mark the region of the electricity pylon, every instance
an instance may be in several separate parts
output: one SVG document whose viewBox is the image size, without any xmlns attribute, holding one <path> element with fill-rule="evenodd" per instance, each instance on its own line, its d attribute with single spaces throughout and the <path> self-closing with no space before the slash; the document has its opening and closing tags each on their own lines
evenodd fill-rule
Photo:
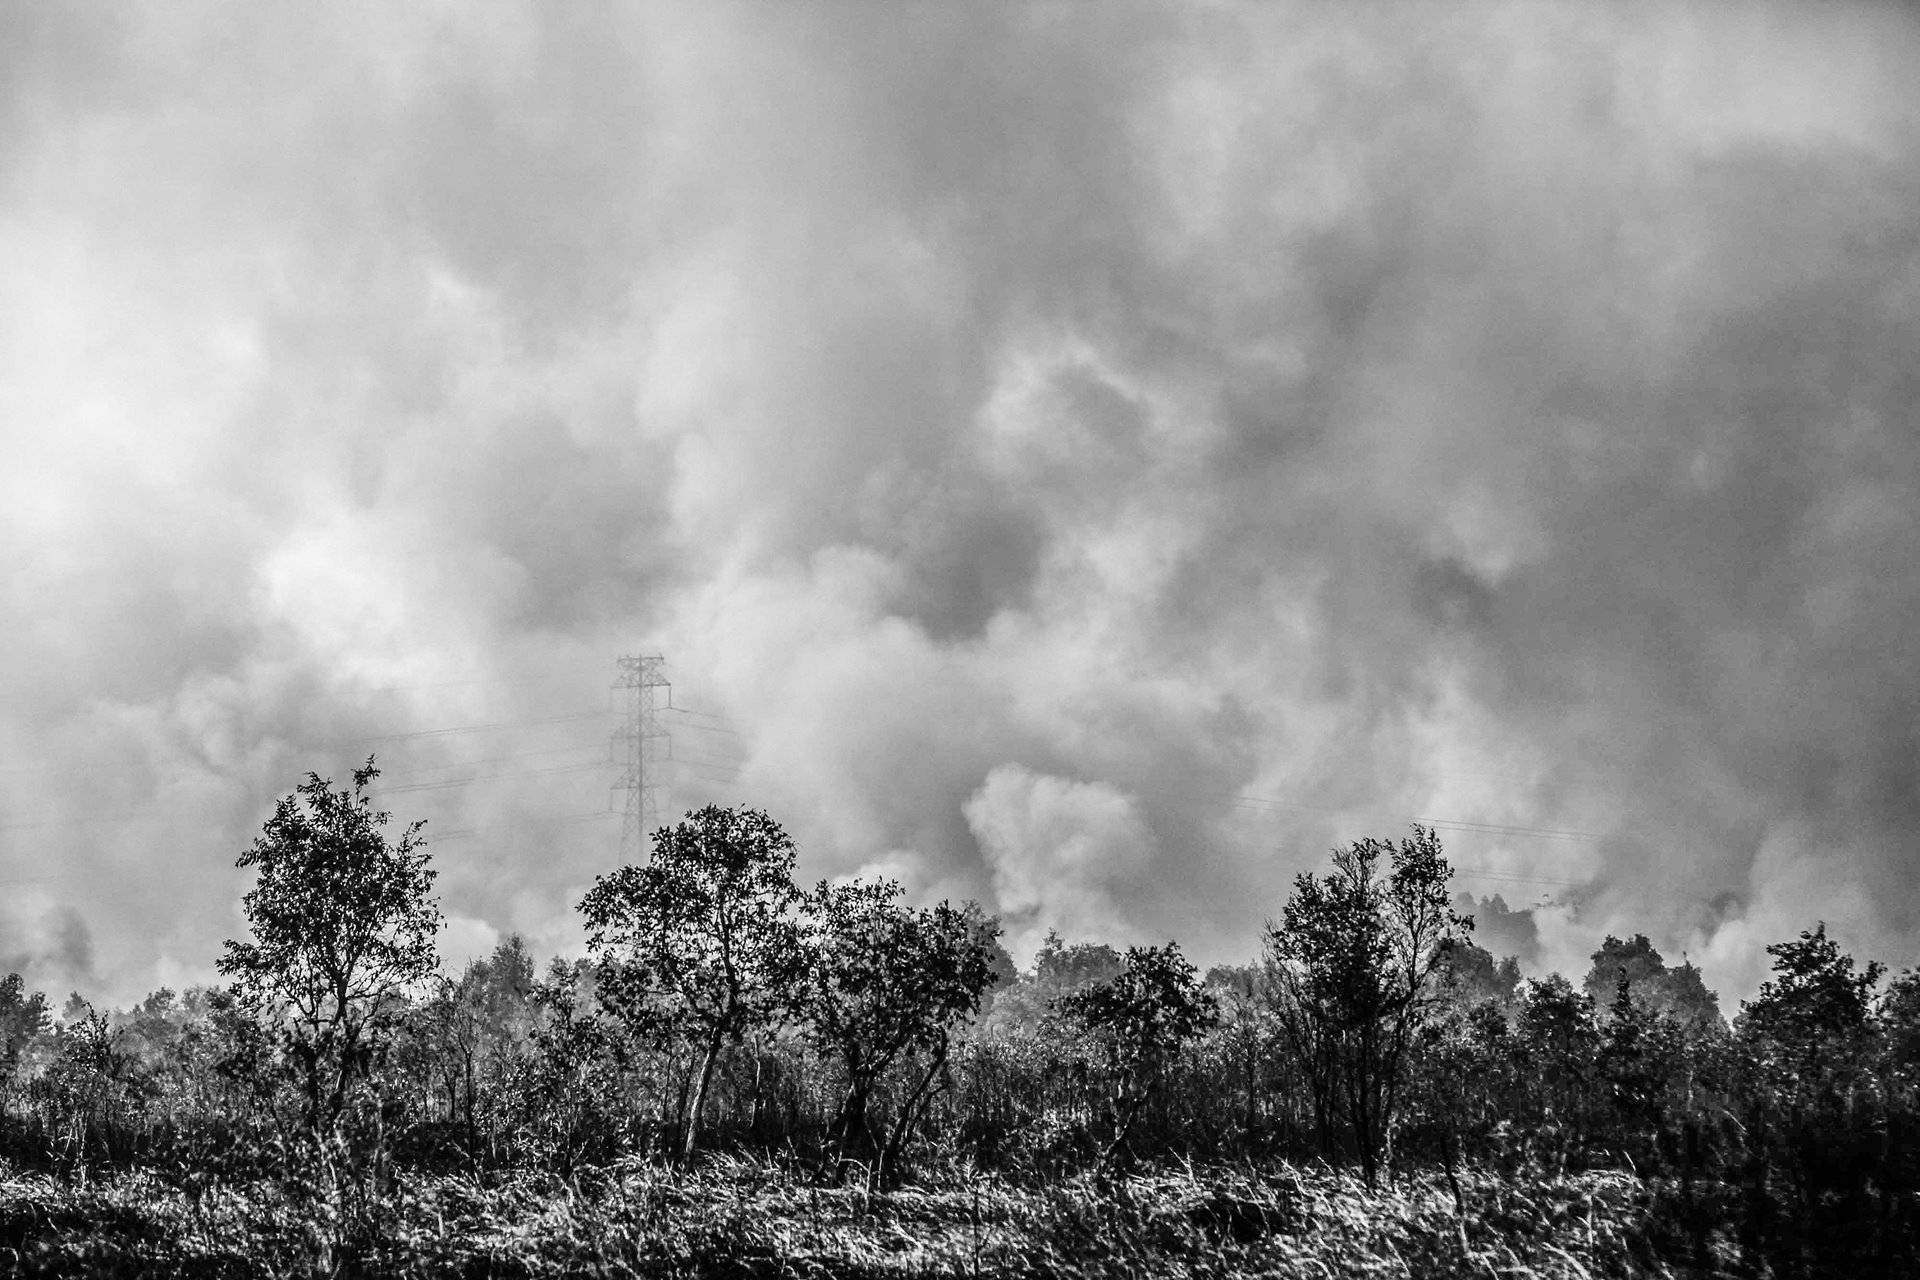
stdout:
<svg viewBox="0 0 1920 1280">
<path fill-rule="evenodd" d="M 622 775 L 611 785 L 626 792 L 621 839 L 622 861 L 628 865 L 636 860 L 649 832 L 659 821 L 658 780 L 649 765 L 665 761 L 669 752 L 655 749 L 655 743 L 668 738 L 668 731 L 659 725 L 656 715 L 655 690 L 670 685 L 662 673 L 663 656 L 624 656 L 617 659 L 619 673 L 612 687 L 628 691 L 625 721 L 612 735 L 613 758 L 624 765 Z"/>
</svg>

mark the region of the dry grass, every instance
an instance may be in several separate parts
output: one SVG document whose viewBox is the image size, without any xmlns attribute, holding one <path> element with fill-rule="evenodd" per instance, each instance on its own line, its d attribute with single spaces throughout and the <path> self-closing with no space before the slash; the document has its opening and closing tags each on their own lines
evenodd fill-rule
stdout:
<svg viewBox="0 0 1920 1280">
<path fill-rule="evenodd" d="M 518 1174 L 489 1183 L 463 1177 L 416 1178 L 373 1205 L 350 1210 L 331 1197 L 293 1194 L 276 1185 L 184 1187 L 145 1173 L 87 1185 L 26 1176 L 0 1179 L 0 1270 L 24 1275 L 283 1276 L 917 1276 L 1110 1277 L 1173 1276 L 1463 1276 L 1576 1278 L 1668 1275 L 1639 1244 L 1648 1197 L 1637 1180 L 1622 1174 L 1590 1174 L 1521 1187 L 1479 1174 L 1463 1178 L 1467 1213 L 1459 1214 L 1443 1180 L 1424 1178 L 1369 1192 L 1350 1176 L 1304 1168 L 1163 1170 L 1110 1181 L 1085 1178 L 1035 1188 L 959 1173 L 884 1197 L 814 1186 L 795 1171 L 725 1158 L 686 1174 L 642 1163 L 623 1164 L 570 1184 Z"/>
</svg>

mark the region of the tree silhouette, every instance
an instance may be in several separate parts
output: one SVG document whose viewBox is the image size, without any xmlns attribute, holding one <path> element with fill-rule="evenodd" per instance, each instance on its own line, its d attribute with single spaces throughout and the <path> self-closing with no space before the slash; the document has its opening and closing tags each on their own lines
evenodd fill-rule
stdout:
<svg viewBox="0 0 1920 1280">
<path fill-rule="evenodd" d="M 261 833 L 236 865 L 257 870 L 255 886 L 242 898 L 252 940 L 227 942 L 217 969 L 233 980 L 234 993 L 250 1011 L 279 1027 L 302 1080 L 307 1125 L 315 1130 L 336 1123 L 398 1015 L 398 998 L 431 975 L 438 964 L 434 941 L 442 917 L 430 893 L 435 876 L 417 821 L 390 842 L 383 829 L 391 815 L 374 810 L 365 789 L 380 775 L 371 756 L 352 776 L 352 791 L 340 791 L 313 772 L 292 796 L 282 798 Z"/>
<path fill-rule="evenodd" d="M 1471 929 L 1471 919 L 1453 911 L 1446 890 L 1451 871 L 1434 831 L 1415 824 L 1412 837 L 1397 844 L 1368 838 L 1333 853 L 1334 870 L 1324 877 L 1300 874 L 1279 924 L 1267 927 L 1267 968 L 1285 1037 L 1312 1089 L 1324 1151 L 1331 1149 L 1331 1119 L 1337 1110 L 1345 1115 L 1366 1181 L 1372 1186 L 1395 1112 L 1407 1055 L 1420 1027 L 1442 995 L 1434 978 L 1453 943 Z"/>
<path fill-rule="evenodd" d="M 1873 990 L 1885 968 L 1875 960 L 1856 972 L 1856 963 L 1827 936 L 1824 921 L 1813 930 L 1802 932 L 1796 940 L 1769 945 L 1766 952 L 1774 957 L 1774 976 L 1764 983 L 1752 1001 L 1743 1002 L 1739 1030 L 1749 1039 L 1760 1039 L 1789 1054 L 1813 1054 L 1866 1028 L 1873 1008 Z"/>
<path fill-rule="evenodd" d="M 835 886 L 823 884 L 807 898 L 809 967 L 798 1004 L 804 1027 L 815 1043 L 838 1058 L 846 1075 L 846 1091 L 828 1132 L 841 1170 L 854 1159 L 868 1161 L 872 1186 L 885 1185 L 947 1059 L 952 1028 L 977 1011 L 982 995 L 995 980 L 998 925 L 973 907 L 957 908 L 946 902 L 920 911 L 897 904 L 901 886 L 888 880 Z M 875 1132 L 869 1105 L 876 1085 L 891 1068 L 913 1058 L 892 1121 Z"/>
<path fill-rule="evenodd" d="M 780 825 L 759 809 L 707 806 L 676 825 L 655 831 L 652 861 L 645 867 L 626 866 L 599 878 L 581 902 L 600 998 L 638 1034 L 656 1039 L 682 1037 L 696 1045 L 700 1057 L 696 1082 L 684 1129 L 682 1157 L 693 1154 L 721 1051 L 754 1029 L 772 1025 L 791 1011 L 806 964 L 797 917 L 800 895 L 792 880 L 795 846 Z"/>
<path fill-rule="evenodd" d="M 27 994 L 21 974 L 9 973 L 0 983 L 0 1090 L 10 1084 L 28 1046 L 37 1038 L 46 1033 L 50 1026 L 50 1013 L 44 993 Z"/>
<path fill-rule="evenodd" d="M 1530 1103 L 1523 1115 L 1540 1143 L 1563 1165 L 1584 1148 L 1592 1131 L 1599 1083 L 1597 1077 L 1600 1034 L 1593 1000 L 1558 974 L 1550 974 L 1546 979 L 1526 981 L 1516 1028 L 1516 1046 Z"/>
<path fill-rule="evenodd" d="M 1597 1078 L 1607 1106 L 1614 1145 L 1638 1165 L 1650 1164 L 1668 1113 L 1668 1091 L 1673 1082 L 1684 1074 L 1684 1051 L 1681 1025 L 1675 1017 L 1635 998 L 1632 981 L 1623 974 L 1617 979 L 1614 996 L 1599 1027 L 1599 1043 L 1596 1058 Z"/>
<path fill-rule="evenodd" d="M 1107 1164 L 1117 1164 L 1129 1155 L 1128 1139 L 1134 1122 L 1181 1048 L 1218 1022 L 1217 998 L 1199 984 L 1194 967 L 1172 942 L 1165 947 L 1129 947 L 1123 970 L 1113 978 L 1067 995 L 1058 1002 L 1059 1011 L 1090 1038 L 1108 1083 L 1107 1104 L 1114 1132 L 1104 1155 Z"/>
<path fill-rule="evenodd" d="M 1748 1155 L 1745 1173 L 1748 1222 L 1754 1238 L 1774 1249 L 1817 1256 L 1836 1252 L 1864 1234 L 1863 1211 L 1879 1201 L 1885 1214 L 1897 1200 L 1885 1094 L 1873 1072 L 1880 1059 L 1873 990 L 1885 970 L 1875 961 L 1862 968 L 1827 935 L 1824 923 L 1792 940 L 1768 946 L 1774 973 L 1751 1001 L 1744 1002 L 1733 1032 L 1744 1052 L 1739 1085 Z"/>
<path fill-rule="evenodd" d="M 1509 956 L 1496 961 L 1490 951 L 1462 937 L 1447 948 L 1437 972 L 1449 1001 L 1468 1008 L 1484 1001 L 1491 1001 L 1505 1008 L 1511 1006 L 1517 998 L 1521 977 L 1517 960 Z"/>
<path fill-rule="evenodd" d="M 1598 1010 L 1613 1010 L 1618 985 L 1624 977 L 1634 1001 L 1648 1010 L 1671 1015 L 1683 1031 L 1694 1036 L 1726 1030 L 1716 995 L 1706 988 L 1698 969 L 1688 962 L 1671 969 L 1644 934 L 1636 934 L 1628 941 L 1609 934 L 1593 954 L 1582 988 Z"/>
<path fill-rule="evenodd" d="M 1582 989 L 1598 1008 L 1611 1006 L 1622 977 L 1626 980 L 1635 995 L 1643 998 L 1651 996 L 1655 982 L 1668 972 L 1664 959 L 1645 934 L 1636 934 L 1628 941 L 1609 934 L 1591 957 L 1591 966 L 1582 984 Z"/>
<path fill-rule="evenodd" d="M 470 1152 L 478 1142 L 480 1101 L 485 1077 L 499 1066 L 531 1034 L 534 1011 L 531 997 L 537 980 L 533 959 L 520 935 L 514 934 L 499 941 L 490 957 L 472 959 L 458 979 L 439 977 L 433 996 L 415 1010 L 430 1088 L 445 1100 L 448 1118 L 462 1123 Z"/>
<path fill-rule="evenodd" d="M 1104 943 L 1066 942 L 1051 928 L 1036 955 L 1033 969 L 1027 973 L 1009 972 L 1010 981 L 996 993 L 984 1023 L 994 1028 L 1032 1033 L 1038 1030 L 1050 1016 L 1054 1004 L 1060 997 L 1117 976 L 1125 967 L 1124 955 Z M 1002 951 L 998 963 L 1004 963 L 1003 973 L 1012 969 L 1012 962 Z"/>
</svg>

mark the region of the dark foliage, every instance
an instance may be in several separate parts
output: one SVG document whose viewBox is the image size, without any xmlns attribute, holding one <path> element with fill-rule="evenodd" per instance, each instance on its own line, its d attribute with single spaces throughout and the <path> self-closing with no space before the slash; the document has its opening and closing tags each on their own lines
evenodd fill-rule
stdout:
<svg viewBox="0 0 1920 1280">
<path fill-rule="evenodd" d="M 341 1123 L 356 1084 L 367 1080 L 399 1021 L 404 997 L 431 976 L 439 961 L 433 944 L 441 919 L 429 895 L 434 876 L 416 823 L 390 843 L 382 830 L 390 815 L 374 811 L 365 788 L 379 776 L 372 759 L 354 773 L 351 792 L 339 792 L 315 773 L 280 804 L 238 866 L 256 870 L 258 879 L 242 900 L 252 937 L 227 943 L 218 971 L 233 980 L 232 993 L 257 1021 L 277 1031 L 282 1063 L 298 1081 L 305 1127 L 315 1134 Z"/>
<path fill-rule="evenodd" d="M 1122 970 L 1110 979 L 1061 998 L 1058 1006 L 1066 1021 L 1087 1040 L 1106 1098 L 1113 1132 L 1103 1156 L 1109 1166 L 1133 1155 L 1127 1139 L 1142 1109 L 1158 1090 L 1183 1049 L 1218 1022 L 1218 1000 L 1197 982 L 1195 969 L 1180 953 L 1175 943 L 1164 948 L 1129 947 Z"/>
<path fill-rule="evenodd" d="M 1266 965 L 1273 1006 L 1287 1046 L 1308 1083 L 1323 1155 L 1332 1155 L 1343 1130 L 1370 1186 L 1376 1180 L 1408 1072 L 1407 1058 L 1444 987 L 1436 978 L 1454 945 L 1472 924 L 1451 909 L 1447 892 L 1451 872 L 1434 832 L 1416 825 L 1413 837 L 1397 843 L 1367 839 L 1333 853 L 1334 870 L 1324 877 L 1301 874 L 1279 924 L 1267 928 Z"/>
<path fill-rule="evenodd" d="M 762 811 L 709 807 L 655 833 L 653 860 L 645 867 L 624 867 L 599 879 L 581 904 L 601 998 L 632 1035 L 662 1046 L 681 1040 L 695 1046 L 701 1062 L 692 1098 L 685 1111 L 683 1155 L 694 1151 L 721 1053 L 754 1032 L 772 1028 L 793 1008 L 805 970 L 798 917 L 800 896 L 793 882 L 794 846 L 784 831 Z"/>
<path fill-rule="evenodd" d="M 808 968 L 797 1004 L 798 1022 L 807 1041 L 838 1063 L 846 1090 L 827 1132 L 840 1171 L 856 1162 L 870 1169 L 870 1186 L 890 1186 L 902 1153 L 947 1071 L 954 1031 L 977 1011 L 983 994 L 994 981 L 998 925 L 974 909 L 959 909 L 946 902 L 922 911 L 897 905 L 900 887 L 890 882 L 822 885 L 806 900 Z M 876 1090 L 890 1080 L 896 1098 L 889 1118 L 876 1121 L 872 1107 Z"/>
</svg>

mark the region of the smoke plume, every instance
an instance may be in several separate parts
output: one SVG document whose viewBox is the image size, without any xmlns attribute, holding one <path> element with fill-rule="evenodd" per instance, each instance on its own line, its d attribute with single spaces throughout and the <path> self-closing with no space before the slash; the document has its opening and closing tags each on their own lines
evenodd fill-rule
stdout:
<svg viewBox="0 0 1920 1280">
<path fill-rule="evenodd" d="M 0 633 L 0 876 L 93 936 L 92 978 L 113 998 L 209 977 L 220 940 L 242 928 L 235 857 L 309 768 L 336 779 L 374 753 L 395 820 L 428 817 L 456 951 L 518 929 L 543 948 L 576 945 L 569 905 L 619 854 L 602 761 L 615 654 L 664 652 L 674 684 L 672 810 L 710 801 L 761 804 L 795 832 L 809 877 L 884 869 L 919 898 L 980 897 L 1028 948 L 1051 926 L 1121 941 L 1179 939 L 1202 963 L 1246 958 L 1292 881 L 1338 843 L 1437 818 L 1465 890 L 1528 910 L 1536 964 L 1579 972 L 1601 935 L 1644 933 L 1734 997 L 1758 984 L 1768 943 L 1825 918 L 1843 943 L 1901 966 L 1920 940 L 1911 833 L 1920 825 L 1920 524 L 1920 30 L 1899 5 L 737 5 L 489 7 L 15 6 L 0 25 Z M 55 982 L 55 951 L 32 908 L 3 943 Z"/>
</svg>

